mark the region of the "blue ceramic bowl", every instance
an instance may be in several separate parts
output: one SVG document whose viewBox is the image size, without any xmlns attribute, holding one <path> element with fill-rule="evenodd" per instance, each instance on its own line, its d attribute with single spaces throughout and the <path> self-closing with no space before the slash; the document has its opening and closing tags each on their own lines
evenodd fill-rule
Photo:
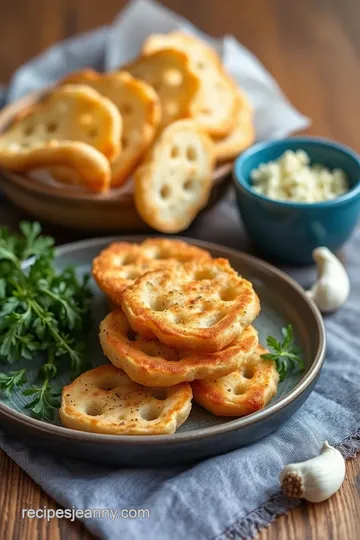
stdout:
<svg viewBox="0 0 360 540">
<path fill-rule="evenodd" d="M 238 205 L 245 227 L 254 244 L 267 256 L 285 262 L 295 264 L 308 264 L 312 262 L 312 250 L 319 246 L 325 246 L 334 251 L 339 250 L 347 240 L 355 228 L 360 211 L 360 160 L 358 155 L 347 147 L 325 139 L 304 137 L 257 143 L 238 157 L 234 165 L 234 179 Z M 275 201 L 255 192 L 251 185 L 250 173 L 261 164 L 278 159 L 287 150 L 297 150 L 301 149 L 309 154 L 312 163 L 320 163 L 331 169 L 338 168 L 343 169 L 347 175 L 351 187 L 349 192 L 333 200 L 316 203 L 304 203 Z"/>
</svg>

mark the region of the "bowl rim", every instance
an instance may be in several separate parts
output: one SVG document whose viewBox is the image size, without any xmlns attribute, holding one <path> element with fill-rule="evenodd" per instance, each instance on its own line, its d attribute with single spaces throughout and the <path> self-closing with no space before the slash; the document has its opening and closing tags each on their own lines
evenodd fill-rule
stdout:
<svg viewBox="0 0 360 540">
<path fill-rule="evenodd" d="M 360 156 L 353 150 L 347 146 L 327 138 L 311 136 L 305 137 L 291 137 L 258 142 L 246 150 L 235 159 L 233 167 L 233 182 L 236 188 L 244 191 L 249 195 L 261 201 L 281 207 L 289 207 L 299 209 L 318 209 L 340 205 L 360 195 Z M 330 200 L 318 202 L 305 202 L 287 201 L 272 199 L 255 191 L 250 184 L 246 182 L 242 176 L 238 174 L 239 170 L 248 158 L 267 148 L 272 147 L 282 146 L 287 143 L 295 143 L 300 145 L 303 143 L 309 143 L 315 146 L 323 146 L 337 151 L 342 153 L 355 162 L 359 168 L 359 176 L 357 181 L 351 189 L 342 195 Z"/>
<path fill-rule="evenodd" d="M 306 304 L 312 315 L 318 334 L 317 352 L 308 370 L 297 384 L 282 397 L 278 402 L 268 405 L 263 409 L 244 417 L 234 418 L 223 424 L 172 434 L 138 436 L 140 435 L 115 435 L 95 433 L 77 430 L 44 422 L 24 415 L 0 401 L 0 419 L 4 420 L 20 429 L 31 430 L 35 433 L 90 443 L 103 443 L 113 445 L 133 445 L 134 443 L 142 445 L 167 444 L 176 444 L 224 434 L 259 423 L 263 420 L 272 416 L 299 398 L 316 379 L 324 362 L 326 349 L 326 333 L 323 319 L 315 303 L 310 300 L 301 286 L 292 278 L 274 266 L 256 257 L 232 248 L 211 242 L 185 237 L 175 236 L 171 238 L 188 242 L 204 249 L 226 251 L 227 256 L 241 259 L 252 265 L 279 278 L 293 288 Z M 60 255 L 68 254 L 77 249 L 94 247 L 101 243 L 109 243 L 122 240 L 135 242 L 144 240 L 149 235 L 124 235 L 118 236 L 96 238 L 69 243 L 57 248 L 56 253 Z"/>
</svg>

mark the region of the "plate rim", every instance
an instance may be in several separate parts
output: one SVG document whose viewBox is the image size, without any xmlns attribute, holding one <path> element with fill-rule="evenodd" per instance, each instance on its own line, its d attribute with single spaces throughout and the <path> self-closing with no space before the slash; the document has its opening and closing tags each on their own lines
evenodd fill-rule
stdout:
<svg viewBox="0 0 360 540">
<path fill-rule="evenodd" d="M 179 433 L 159 435 L 115 435 L 87 432 L 51 424 L 29 417 L 0 401 L 0 418 L 20 427 L 33 428 L 35 432 L 83 442 L 102 443 L 113 445 L 127 445 L 140 444 L 145 445 L 162 444 L 175 444 L 225 434 L 254 424 L 277 413 L 280 409 L 284 408 L 303 394 L 316 377 L 321 369 L 325 358 L 326 344 L 326 332 L 322 316 L 315 303 L 310 300 L 301 286 L 291 277 L 271 264 L 257 257 L 233 248 L 215 243 L 182 236 L 173 236 L 170 238 L 182 240 L 208 250 L 224 250 L 230 256 L 239 257 L 246 261 L 250 264 L 274 274 L 286 282 L 301 296 L 311 311 L 319 333 L 319 343 L 316 355 L 309 370 L 295 386 L 275 403 L 269 405 L 259 411 L 243 417 L 234 419 L 222 424 Z M 164 235 L 117 235 L 92 238 L 64 244 L 56 247 L 56 258 L 78 249 L 93 247 L 101 243 L 110 243 L 116 241 L 138 242 L 150 237 L 164 237 Z"/>
</svg>

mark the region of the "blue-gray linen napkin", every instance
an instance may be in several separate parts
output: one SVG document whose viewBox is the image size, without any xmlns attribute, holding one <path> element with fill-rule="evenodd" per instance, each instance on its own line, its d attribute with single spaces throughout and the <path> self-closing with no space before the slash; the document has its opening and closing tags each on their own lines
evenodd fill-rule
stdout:
<svg viewBox="0 0 360 540">
<path fill-rule="evenodd" d="M 325 439 L 339 447 L 345 457 L 352 457 L 360 447 L 360 433 L 359 429 L 360 401 L 359 354 L 360 346 L 359 325 L 360 315 L 360 229 L 345 248 L 344 254 L 352 288 L 349 300 L 342 309 L 325 320 L 328 338 L 328 347 L 324 367 L 315 390 L 300 410 L 279 429 L 264 439 L 248 447 L 189 466 L 148 469 L 109 467 L 64 458 L 60 459 L 24 446 L 5 433 L 0 432 L 0 446 L 13 459 L 64 508 L 97 509 L 149 509 L 150 517 L 131 519 L 103 519 L 83 518 L 84 523 L 94 534 L 107 539 L 123 538 L 127 540 L 178 540 L 186 538 L 217 540 L 253 537 L 258 530 L 298 503 L 280 494 L 278 478 L 281 469 L 290 462 L 301 461 L 317 454 Z M 69 70 L 89 65 L 101 70 L 105 65 L 105 48 L 109 28 L 102 28 L 53 48 L 18 71 L 10 86 L 6 99 L 11 100 L 31 88 L 43 87 Z M 210 212 L 199 217 L 188 233 L 192 236 L 228 245 L 241 250 L 248 250 L 249 246 L 232 199 L 225 199 Z M 308 287 L 314 278 L 314 268 L 285 269 L 304 286 Z M 163 16 L 162 28 L 167 29 Z"/>
</svg>

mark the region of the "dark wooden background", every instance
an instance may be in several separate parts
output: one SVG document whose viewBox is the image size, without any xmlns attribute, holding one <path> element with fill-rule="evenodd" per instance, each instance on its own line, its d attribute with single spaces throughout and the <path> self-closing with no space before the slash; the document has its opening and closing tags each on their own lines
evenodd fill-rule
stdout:
<svg viewBox="0 0 360 540">
<path fill-rule="evenodd" d="M 182 14 L 207 33 L 218 37 L 226 33 L 233 34 L 258 57 L 275 77 L 283 90 L 298 109 L 312 118 L 313 122 L 310 133 L 336 139 L 360 151 L 360 0 L 163 0 L 163 4 Z M 0 0 L 0 82 L 7 83 L 15 69 L 56 41 L 110 22 L 126 2 L 119 0 Z M 262 540 L 287 540 L 314 539 L 356 540 L 360 533 L 360 511 L 359 492 L 356 487 L 356 478 L 360 471 L 360 458 L 347 462 L 347 478 L 341 491 L 327 502 L 316 505 L 303 504 L 287 515 L 280 518 L 259 535 Z M 42 520 L 21 520 L 21 508 L 57 507 L 55 503 L 24 473 L 4 453 L 0 451 L 0 539 L 68 539 L 91 538 L 80 523 L 72 524 L 65 520 L 54 520 L 48 523 Z M 0 202 L 0 223 L 16 224 L 22 214 L 3 199 Z"/>
</svg>

